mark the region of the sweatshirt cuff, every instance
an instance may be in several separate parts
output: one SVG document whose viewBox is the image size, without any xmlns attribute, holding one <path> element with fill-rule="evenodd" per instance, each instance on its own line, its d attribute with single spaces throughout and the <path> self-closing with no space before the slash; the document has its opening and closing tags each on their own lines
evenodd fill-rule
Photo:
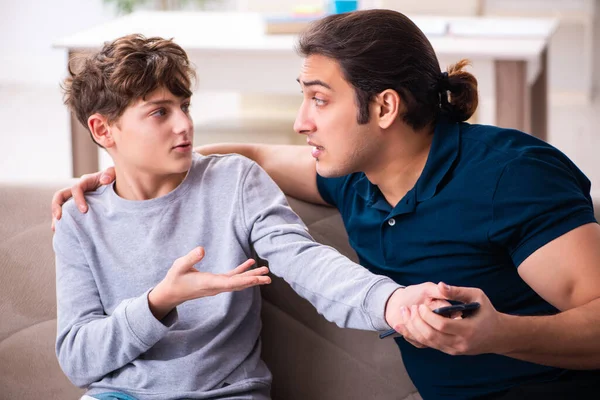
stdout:
<svg viewBox="0 0 600 400">
<path fill-rule="evenodd" d="M 370 319 L 373 328 L 377 331 L 382 331 L 391 329 L 385 319 L 385 310 L 387 302 L 390 297 L 396 290 L 405 287 L 388 278 L 383 278 L 373 284 L 367 294 L 364 305 L 364 309 Z"/>
<path fill-rule="evenodd" d="M 150 310 L 148 299 L 148 295 L 151 289 L 149 289 L 142 295 L 132 300 L 125 308 L 125 314 L 128 326 L 137 339 L 145 345 L 151 347 L 166 335 L 170 329 L 178 320 L 178 316 L 176 308 L 169 312 L 162 321 L 157 320 Z"/>
</svg>

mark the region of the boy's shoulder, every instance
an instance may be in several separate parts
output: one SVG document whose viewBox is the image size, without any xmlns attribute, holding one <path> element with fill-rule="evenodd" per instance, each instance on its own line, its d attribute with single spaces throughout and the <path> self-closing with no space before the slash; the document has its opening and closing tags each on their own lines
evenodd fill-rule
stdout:
<svg viewBox="0 0 600 400">
<path fill-rule="evenodd" d="M 224 154 L 217 154 L 203 155 L 195 153 L 195 161 L 200 164 L 207 164 L 211 163 L 218 166 L 222 167 L 231 166 L 235 166 L 239 165 L 247 168 L 255 163 L 254 161 L 242 155 L 234 153 Z"/>
<path fill-rule="evenodd" d="M 82 220 L 86 214 L 80 211 L 77 206 L 73 198 L 71 198 L 65 202 L 62 207 L 62 219 L 68 220 L 74 222 Z M 105 201 L 109 188 L 108 184 L 107 186 L 101 186 L 95 190 L 84 193 L 85 198 L 89 211 L 90 206 L 97 206 L 101 203 Z"/>
<path fill-rule="evenodd" d="M 71 198 L 65 202 L 62 206 L 62 219 L 66 216 L 71 218 L 68 219 L 73 219 L 78 213 L 82 213 L 78 209 L 76 204 L 73 198 Z M 87 202 L 87 198 L 86 196 L 86 200 Z"/>
<path fill-rule="evenodd" d="M 233 154 L 218 154 L 204 155 L 196 154 L 194 157 L 194 163 L 192 168 L 201 171 L 203 176 L 213 174 L 221 176 L 226 176 L 230 179 L 240 178 L 244 175 L 255 165 L 257 165 L 253 160 L 241 155 L 231 153 Z"/>
</svg>

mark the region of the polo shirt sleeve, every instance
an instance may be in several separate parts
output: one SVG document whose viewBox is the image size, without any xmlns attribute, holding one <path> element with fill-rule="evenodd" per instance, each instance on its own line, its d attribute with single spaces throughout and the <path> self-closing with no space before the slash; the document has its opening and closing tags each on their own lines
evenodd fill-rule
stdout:
<svg viewBox="0 0 600 400">
<path fill-rule="evenodd" d="M 556 149 L 539 154 L 521 155 L 506 164 L 499 177 L 492 201 L 492 223 L 488 234 L 491 242 L 508 250 L 515 266 L 519 266 L 523 261 L 538 249 L 553 240 L 578 227 L 595 221 L 592 202 L 589 194 L 591 181 L 565 156 Z"/>
<path fill-rule="evenodd" d="M 348 176 L 337 177 L 335 178 L 326 178 L 321 176 L 317 173 L 317 187 L 320 195 L 327 203 L 331 205 L 339 208 L 339 204 L 341 204 L 341 197 L 343 188 L 345 183 L 348 180 Z"/>
</svg>

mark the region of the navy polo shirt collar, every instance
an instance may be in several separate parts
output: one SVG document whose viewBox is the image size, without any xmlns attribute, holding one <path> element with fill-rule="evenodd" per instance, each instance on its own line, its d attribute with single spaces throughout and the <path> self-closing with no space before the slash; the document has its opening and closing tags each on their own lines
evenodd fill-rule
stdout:
<svg viewBox="0 0 600 400">
<path fill-rule="evenodd" d="M 416 184 L 416 193 L 417 201 L 420 202 L 430 199 L 435 195 L 440 184 L 451 168 L 458 156 L 460 143 L 460 127 L 458 123 L 451 123 L 442 118 L 437 124 L 434 132 L 434 136 L 426 164 Z"/>
<path fill-rule="evenodd" d="M 434 196 L 440 183 L 449 171 L 458 155 L 460 142 L 460 128 L 458 123 L 451 123 L 441 119 L 437 124 L 434 132 L 434 136 L 426 164 L 421 175 L 416 184 L 416 201 L 419 202 L 427 200 Z M 385 211 L 391 210 L 390 206 L 380 194 L 379 188 L 368 180 L 365 174 L 361 172 L 361 177 L 355 182 L 354 187 L 357 194 L 367 201 L 367 205 Z M 408 194 L 413 195 L 415 190 L 410 190 Z"/>
<path fill-rule="evenodd" d="M 357 194 L 363 198 L 367 203 L 367 207 L 373 207 L 377 209 L 381 209 L 383 211 L 388 211 L 392 208 L 390 206 L 382 195 L 378 187 L 370 182 L 363 172 L 360 177 L 354 184 L 354 188 Z"/>
</svg>

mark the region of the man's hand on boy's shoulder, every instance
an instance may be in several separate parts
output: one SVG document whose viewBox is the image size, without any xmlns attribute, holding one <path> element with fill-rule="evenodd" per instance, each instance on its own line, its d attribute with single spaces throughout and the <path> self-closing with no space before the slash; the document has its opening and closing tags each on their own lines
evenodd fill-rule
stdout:
<svg viewBox="0 0 600 400">
<path fill-rule="evenodd" d="M 85 199 L 84 193 L 90 191 L 97 189 L 98 187 L 112 183 L 115 179 L 115 171 L 113 167 L 109 167 L 104 171 L 82 175 L 78 181 L 71 187 L 62 189 L 56 192 L 53 197 L 51 206 L 52 214 L 52 223 L 51 227 L 54 232 L 56 221 L 61 219 L 62 215 L 62 207 L 66 201 L 73 197 L 78 209 L 83 213 L 87 212 L 88 208 Z"/>
<path fill-rule="evenodd" d="M 148 295 L 148 301 L 150 309 L 155 317 L 159 320 L 163 318 L 174 308 L 186 301 L 204 297 L 214 296 L 220 293 L 238 291 L 255 286 L 268 284 L 272 281 L 267 275 L 269 271 L 267 267 L 262 267 L 250 269 L 255 263 L 254 259 L 249 259 L 224 275 L 198 271 L 194 266 L 204 258 L 205 252 L 203 247 L 196 247 L 186 255 L 177 259 L 167 273 L 165 277 Z"/>
</svg>

